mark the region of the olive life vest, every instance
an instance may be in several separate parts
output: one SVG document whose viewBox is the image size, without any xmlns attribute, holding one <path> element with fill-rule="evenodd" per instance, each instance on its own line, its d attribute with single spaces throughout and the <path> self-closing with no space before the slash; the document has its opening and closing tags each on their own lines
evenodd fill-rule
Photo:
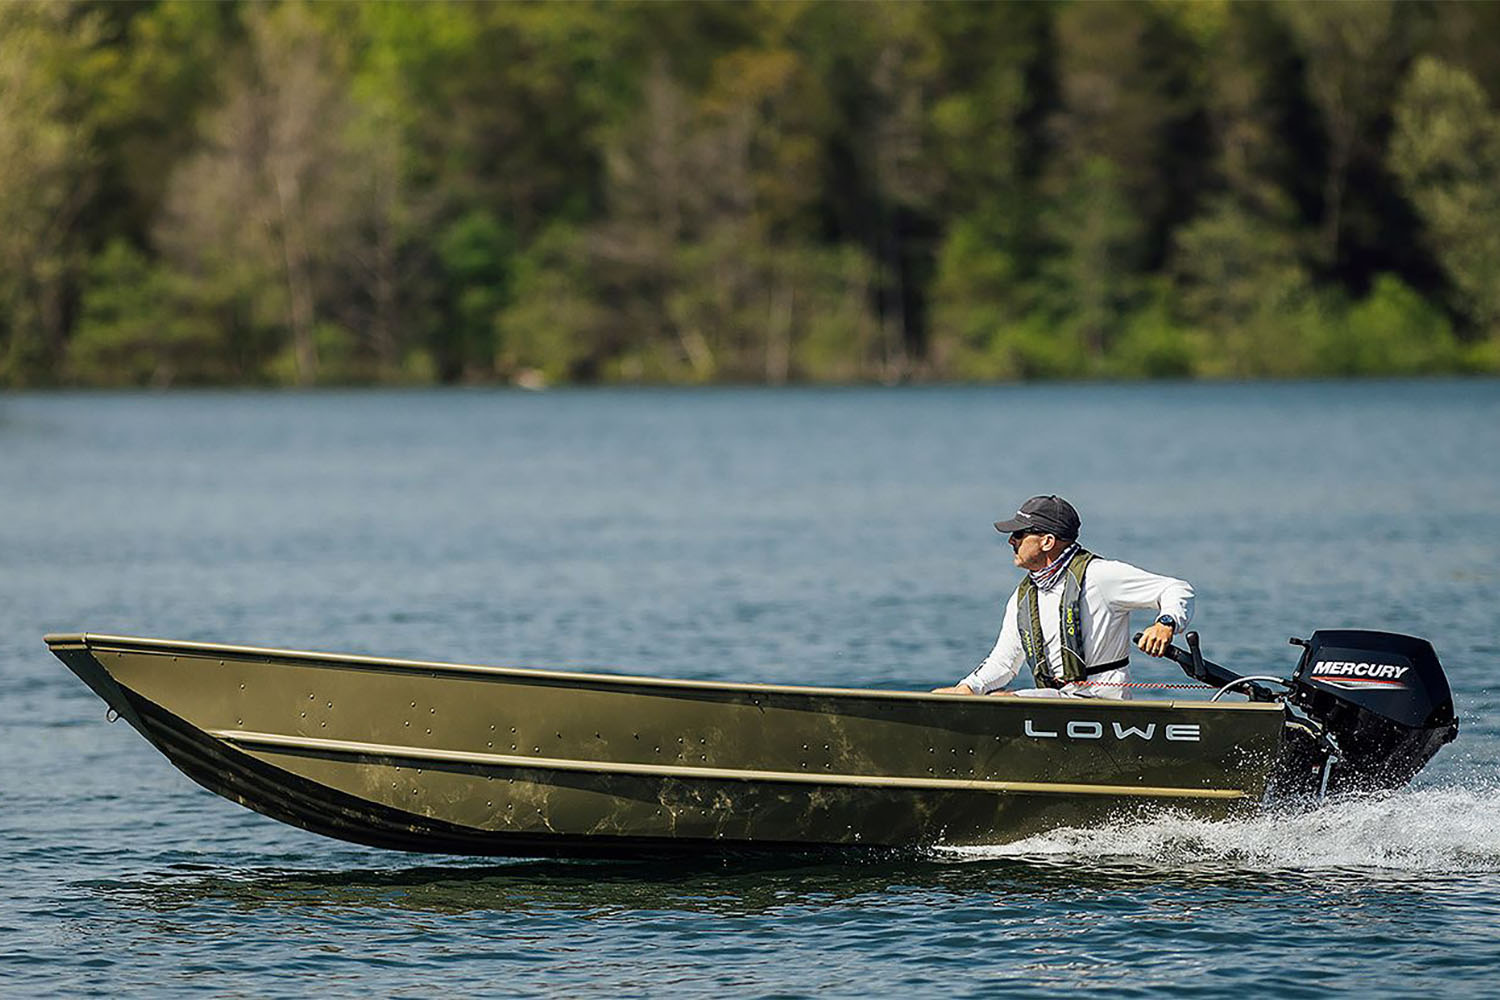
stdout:
<svg viewBox="0 0 1500 1000">
<path fill-rule="evenodd" d="M 1059 636 L 1061 647 L 1062 674 L 1061 681 L 1053 675 L 1047 656 L 1038 606 L 1038 588 L 1029 574 L 1023 579 L 1017 589 L 1017 625 L 1025 654 L 1037 688 L 1058 688 L 1084 680 L 1089 676 L 1121 668 L 1128 664 L 1128 657 L 1092 668 L 1087 666 L 1083 650 L 1081 599 L 1086 569 L 1096 555 L 1080 548 L 1071 559 L 1063 573 Z"/>
</svg>

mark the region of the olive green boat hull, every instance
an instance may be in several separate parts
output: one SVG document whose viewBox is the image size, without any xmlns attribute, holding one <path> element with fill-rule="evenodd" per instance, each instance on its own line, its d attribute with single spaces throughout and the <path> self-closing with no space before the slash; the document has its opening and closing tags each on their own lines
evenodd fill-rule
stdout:
<svg viewBox="0 0 1500 1000">
<path fill-rule="evenodd" d="M 1164 808 L 1215 819 L 1258 806 L 1282 748 L 1284 713 L 1278 704 L 999 698 L 699 682 L 422 662 L 90 634 L 47 635 L 50 649 L 105 701 L 194 781 L 253 810 L 317 833 L 382 848 L 482 855 L 616 855 L 735 848 L 876 848 L 1003 843 L 1062 826 L 1089 826 Z"/>
</svg>

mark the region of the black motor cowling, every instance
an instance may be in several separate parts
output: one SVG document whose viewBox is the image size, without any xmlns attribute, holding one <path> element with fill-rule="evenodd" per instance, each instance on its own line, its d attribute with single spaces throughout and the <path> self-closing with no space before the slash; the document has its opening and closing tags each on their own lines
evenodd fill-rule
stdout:
<svg viewBox="0 0 1500 1000">
<path fill-rule="evenodd" d="M 1304 738 L 1294 738 L 1283 771 L 1282 787 L 1294 787 L 1315 782 L 1332 790 L 1394 788 L 1410 780 L 1442 746 L 1455 738 L 1458 729 L 1450 688 L 1432 645 L 1427 640 L 1400 634 L 1362 630 L 1317 630 L 1309 640 L 1291 640 L 1305 648 L 1284 699 L 1311 723 Z"/>
</svg>

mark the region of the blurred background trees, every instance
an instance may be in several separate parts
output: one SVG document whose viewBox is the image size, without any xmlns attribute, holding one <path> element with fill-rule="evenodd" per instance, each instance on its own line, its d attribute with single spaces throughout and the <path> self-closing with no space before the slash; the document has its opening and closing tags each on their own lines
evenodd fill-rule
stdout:
<svg viewBox="0 0 1500 1000">
<path fill-rule="evenodd" d="M 0 382 L 11 385 L 573 381 L 752 382 L 1091 377 L 1352 375 L 1500 370 L 1500 63 L 1500 4 L 1367 1 L 1337 4 L 1196 2 L 444 4 L 182 3 L 178 2 L 0 4 Z"/>
</svg>

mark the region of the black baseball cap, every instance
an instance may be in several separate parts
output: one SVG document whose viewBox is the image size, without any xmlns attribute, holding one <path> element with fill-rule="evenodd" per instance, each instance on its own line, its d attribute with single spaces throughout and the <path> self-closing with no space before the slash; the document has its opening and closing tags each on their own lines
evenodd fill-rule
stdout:
<svg viewBox="0 0 1500 1000">
<path fill-rule="evenodd" d="M 996 531 L 1007 534 L 1017 531 L 1036 531 L 1054 534 L 1060 538 L 1077 539 L 1082 521 L 1073 506 L 1064 499 L 1055 495 L 1040 495 L 1026 500 L 1011 519 L 995 522 Z"/>
</svg>

